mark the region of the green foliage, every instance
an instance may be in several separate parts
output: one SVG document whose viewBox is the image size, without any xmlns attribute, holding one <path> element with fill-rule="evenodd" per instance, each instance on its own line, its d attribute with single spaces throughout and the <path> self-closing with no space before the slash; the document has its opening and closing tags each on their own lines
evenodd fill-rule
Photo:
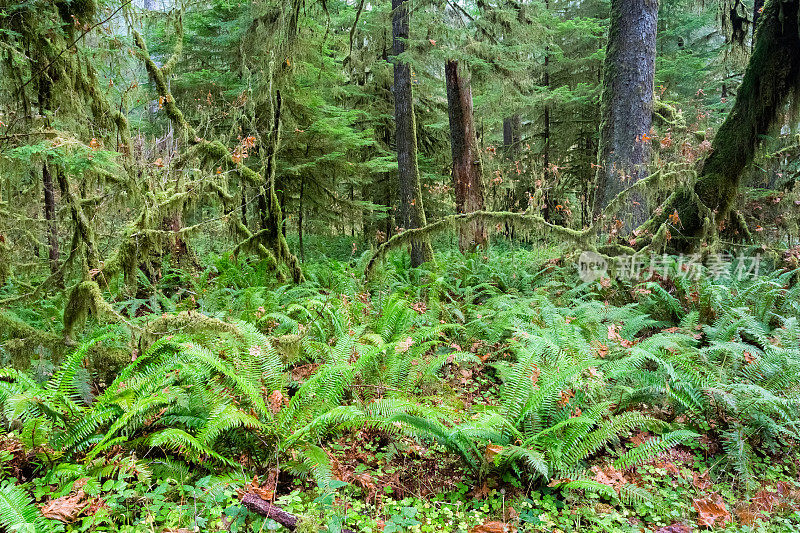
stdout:
<svg viewBox="0 0 800 533">
<path fill-rule="evenodd" d="M 50 521 L 44 518 L 27 493 L 10 481 L 6 480 L 0 484 L 0 523 L 10 531 L 22 533 L 48 533 L 55 530 Z"/>
</svg>

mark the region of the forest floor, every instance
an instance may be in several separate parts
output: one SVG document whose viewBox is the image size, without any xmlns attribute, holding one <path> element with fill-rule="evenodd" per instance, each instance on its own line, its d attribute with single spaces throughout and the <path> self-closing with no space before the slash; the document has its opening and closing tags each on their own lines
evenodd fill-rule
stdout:
<svg viewBox="0 0 800 533">
<path fill-rule="evenodd" d="M 129 325 L 99 323 L 91 316 L 77 347 L 62 356 L 5 341 L 0 390 L 5 425 L 0 438 L 0 523 L 10 531 L 261 531 L 282 528 L 239 503 L 249 493 L 301 518 L 297 531 L 468 532 L 472 533 L 602 531 L 680 533 L 702 530 L 790 532 L 800 530 L 800 295 L 796 275 L 779 264 L 746 281 L 655 277 L 650 280 L 580 282 L 575 267 L 552 248 L 508 249 L 500 246 L 486 256 L 443 253 L 434 268 L 411 269 L 399 253 L 369 282 L 358 277 L 363 261 L 344 252 L 339 260 L 315 257 L 305 263 L 309 281 L 300 286 L 265 286 L 263 265 L 218 256 L 197 274 L 170 271 L 147 293 L 111 305 L 160 340 L 133 341 Z M 59 301 L 8 311 L 31 326 L 59 334 Z"/>
</svg>

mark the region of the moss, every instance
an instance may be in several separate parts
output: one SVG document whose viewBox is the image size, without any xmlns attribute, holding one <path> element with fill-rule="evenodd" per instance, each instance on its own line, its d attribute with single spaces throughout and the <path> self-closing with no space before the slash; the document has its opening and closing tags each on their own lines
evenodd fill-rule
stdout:
<svg viewBox="0 0 800 533">
<path fill-rule="evenodd" d="M 668 216 L 677 211 L 680 219 L 680 235 L 674 235 L 669 246 L 676 251 L 690 251 L 704 243 L 709 248 L 717 247 L 720 228 L 726 228 L 738 240 L 747 240 L 751 235 L 734 209 L 738 195 L 741 176 L 753 159 L 763 137 L 769 133 L 800 85 L 800 32 L 797 0 L 771 0 L 766 3 L 760 19 L 754 48 L 733 108 L 714 137 L 710 154 L 703 163 L 695 183 L 674 193 L 664 205 L 664 209 L 640 228 L 664 234 Z"/>
<path fill-rule="evenodd" d="M 727 219 L 735 201 L 742 173 L 752 160 L 763 135 L 768 133 L 786 104 L 800 77 L 800 56 L 796 53 L 800 46 L 800 35 L 798 31 L 798 2 L 794 0 L 771 0 L 764 7 L 754 49 L 737 96 L 733 109 L 715 136 L 711 153 L 704 163 L 696 189 L 698 197 L 710 210 L 715 211 L 717 220 L 723 221 Z"/>
<path fill-rule="evenodd" d="M 278 279 L 282 279 L 283 275 L 278 268 L 279 264 L 285 266 L 294 282 L 299 283 L 304 280 L 302 270 L 296 257 L 290 250 L 287 242 L 280 229 L 282 225 L 283 217 L 275 189 L 275 160 L 280 137 L 280 110 L 281 106 L 280 93 L 272 90 L 271 81 L 269 85 L 270 97 L 266 104 L 269 112 L 270 122 L 267 126 L 266 160 L 267 164 L 266 177 L 262 176 L 245 165 L 235 161 L 230 150 L 218 141 L 208 141 L 199 137 L 177 106 L 167 84 L 165 74 L 176 63 L 182 44 L 181 26 L 177 24 L 178 35 L 176 49 L 163 68 L 160 68 L 152 61 L 144 41 L 138 32 L 134 32 L 134 38 L 149 75 L 154 81 L 158 92 L 164 100 L 164 109 L 175 127 L 189 142 L 191 153 L 212 161 L 222 162 L 222 166 L 235 172 L 248 182 L 262 188 L 263 204 L 267 206 L 267 211 L 262 215 L 266 224 L 265 231 L 254 234 L 244 225 L 236 214 L 229 210 L 227 217 L 233 222 L 229 226 L 244 240 L 235 249 L 254 249 L 271 262 L 270 266 Z M 271 79 L 272 63 L 270 63 L 267 77 Z M 224 201 L 232 195 L 220 194 Z M 222 189 L 217 186 L 218 192 L 223 193 Z M 179 161 L 187 161 L 182 156 Z"/>
<path fill-rule="evenodd" d="M 407 230 L 395 235 L 379 247 L 368 262 L 364 272 L 367 277 L 371 275 L 375 267 L 391 250 L 408 245 L 415 240 L 423 238 L 428 239 L 437 234 L 458 229 L 476 221 L 483 221 L 487 227 L 509 225 L 523 231 L 531 229 L 548 231 L 567 240 L 580 244 L 586 249 L 593 249 L 592 238 L 595 233 L 595 226 L 582 230 L 576 230 L 548 223 L 542 216 L 510 212 L 475 211 L 470 213 L 449 216 L 427 225 L 423 227 Z"/>
<path fill-rule="evenodd" d="M 141 331 L 139 344 L 143 351 L 161 337 L 165 335 L 175 335 L 180 334 L 214 336 L 222 334 L 228 334 L 241 339 L 240 331 L 235 325 L 197 312 L 186 311 L 175 315 L 165 314 L 145 326 Z"/>
<path fill-rule="evenodd" d="M 31 356 L 39 347 L 44 347 L 56 356 L 62 355 L 67 346 L 62 337 L 54 333 L 39 330 L 27 324 L 9 312 L 0 310 L 0 336 L 6 339 L 3 345 L 4 350 L 9 353 L 15 366 L 27 368 L 30 363 Z"/>
<path fill-rule="evenodd" d="M 4 237 L 0 236 L 0 287 L 3 286 L 11 275 L 11 262 L 10 251 Z"/>
<path fill-rule="evenodd" d="M 69 340 L 73 338 L 76 329 L 83 326 L 89 314 L 93 315 L 99 322 L 114 323 L 127 321 L 103 298 L 99 285 L 94 281 L 84 281 L 75 285 L 70 292 L 64 312 L 63 318 L 65 339 Z"/>
<path fill-rule="evenodd" d="M 270 340 L 277 351 L 281 356 L 284 363 L 291 364 L 299 360 L 301 354 L 302 342 L 302 336 L 295 334 L 289 334 L 276 337 L 271 337 Z"/>
</svg>

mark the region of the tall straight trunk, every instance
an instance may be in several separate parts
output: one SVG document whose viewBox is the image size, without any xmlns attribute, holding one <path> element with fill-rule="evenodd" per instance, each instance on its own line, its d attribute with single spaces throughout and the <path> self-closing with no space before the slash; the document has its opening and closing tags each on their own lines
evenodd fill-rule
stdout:
<svg viewBox="0 0 800 533">
<path fill-rule="evenodd" d="M 507 157 L 513 157 L 519 151 L 521 124 L 521 119 L 519 114 L 515 114 L 503 119 L 503 143 L 504 151 Z"/>
<path fill-rule="evenodd" d="M 397 57 L 405 51 L 409 33 L 410 19 L 409 0 L 392 0 L 393 53 L 394 57 L 394 87 L 396 138 L 401 213 L 405 230 L 417 228 L 427 225 L 423 206 L 417 158 L 417 144 L 410 65 L 402 61 Z M 433 253 L 429 241 L 424 237 L 411 242 L 411 264 L 415 267 L 433 259 Z"/>
<path fill-rule="evenodd" d="M 241 211 L 241 217 L 242 223 L 246 228 L 248 224 L 247 211 L 247 200 L 246 183 L 241 183 L 242 190 L 241 203 L 240 207 Z"/>
<path fill-rule="evenodd" d="M 303 219 L 304 199 L 305 178 L 301 177 L 298 206 L 298 232 L 299 248 L 301 261 L 305 260 L 304 252 L 303 229 L 304 217 Z"/>
<path fill-rule="evenodd" d="M 59 260 L 59 247 L 56 220 L 56 213 L 54 189 L 54 183 L 47 163 L 45 162 L 42 167 L 42 173 L 44 200 L 44 213 L 47 227 L 48 253 L 51 273 L 57 272 Z"/>
<path fill-rule="evenodd" d="M 551 178 L 555 177 L 550 170 L 551 162 L 550 157 L 551 117 L 549 104 L 545 102 L 543 112 L 543 166 L 545 179 L 543 185 L 545 189 L 542 199 L 543 201 L 543 216 L 546 220 L 550 221 L 552 217 L 551 208 L 552 199 L 548 191 L 552 189 Z M 545 48 L 543 81 L 543 85 L 549 92 L 550 80 L 549 69 L 550 51 L 549 46 Z M 549 2 L 546 3 L 549 9 Z"/>
<path fill-rule="evenodd" d="M 469 76 L 459 68 L 459 61 L 451 60 L 445 64 L 445 74 L 453 165 L 452 170 L 455 193 L 457 214 L 484 210 L 484 189 L 482 177 L 482 167 L 475 129 L 471 89 Z M 459 248 L 462 253 L 473 251 L 478 247 L 485 248 L 487 243 L 487 232 L 483 222 L 474 222 L 461 227 L 459 234 Z"/>
<path fill-rule="evenodd" d="M 650 146 L 648 137 L 652 124 L 652 120 L 658 5 L 658 0 L 611 0 L 611 20 L 604 68 L 599 155 L 599 167 L 596 178 L 596 193 L 594 209 L 596 216 L 622 191 L 647 175 L 650 156 Z M 643 193 L 630 194 L 617 216 L 628 229 L 638 227 L 649 215 Z"/>
</svg>

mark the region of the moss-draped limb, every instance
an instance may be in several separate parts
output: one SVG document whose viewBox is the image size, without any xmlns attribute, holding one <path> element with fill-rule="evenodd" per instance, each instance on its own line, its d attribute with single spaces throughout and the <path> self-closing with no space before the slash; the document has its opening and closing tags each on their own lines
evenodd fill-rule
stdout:
<svg viewBox="0 0 800 533">
<path fill-rule="evenodd" d="M 159 338 L 165 335 L 188 334 L 197 334 L 210 335 L 229 334 L 236 337 L 241 337 L 241 333 L 236 325 L 197 312 L 185 311 L 175 315 L 165 314 L 144 326 L 141 331 L 139 343 L 143 351 Z"/>
<path fill-rule="evenodd" d="M 29 325 L 9 312 L 0 310 L 0 336 L 6 339 L 3 343 L 4 349 L 20 360 L 26 367 L 30 364 L 31 355 L 38 347 L 42 346 L 50 350 L 56 355 L 60 355 L 67 347 L 63 337 L 54 333 L 40 330 Z"/>
<path fill-rule="evenodd" d="M 65 341 L 70 342 L 74 335 L 76 329 L 82 326 L 90 312 L 99 322 L 112 323 L 124 322 L 134 329 L 140 329 L 129 322 L 121 315 L 103 298 L 101 290 L 96 281 L 88 280 L 76 284 L 70 292 L 63 318 Z"/>
<path fill-rule="evenodd" d="M 659 227 L 676 211 L 679 215 L 684 238 L 672 244 L 680 250 L 694 247 L 705 238 L 729 224 L 743 171 L 751 163 L 762 138 L 769 133 L 790 99 L 798 90 L 800 83 L 800 37 L 798 16 L 800 0 L 768 0 L 761 15 L 752 55 L 748 64 L 733 108 L 715 136 L 710 153 L 702 165 L 697 182 L 693 189 L 687 188 L 675 195 L 664 211 L 642 226 L 651 229 Z"/>
<path fill-rule="evenodd" d="M 175 127 L 187 141 L 193 154 L 222 162 L 226 168 L 234 171 L 244 179 L 252 184 L 264 187 L 264 195 L 268 209 L 265 215 L 274 231 L 268 232 L 266 237 L 272 251 L 267 250 L 261 243 L 258 248 L 263 256 L 275 260 L 275 270 L 277 274 L 277 263 L 281 262 L 286 266 L 293 280 L 298 283 L 304 279 L 298 260 L 290 250 L 286 241 L 280 230 L 282 223 L 282 213 L 275 189 L 275 158 L 279 141 L 280 113 L 280 94 L 276 91 L 276 101 L 272 106 L 272 117 L 267 142 L 267 161 L 266 178 L 240 162 L 235 161 L 232 152 L 219 141 L 209 141 L 199 138 L 195 130 L 186 120 L 169 89 L 164 68 L 160 68 L 154 63 L 140 34 L 134 31 L 134 40 L 140 50 L 140 56 L 163 101 L 163 108 Z M 234 224 L 234 228 L 247 240 L 253 240 L 253 234 L 239 220 L 239 224 Z M 179 44 L 166 66 L 177 62 L 177 54 L 180 50 Z M 182 43 L 182 37 L 179 32 L 178 43 Z"/>
<path fill-rule="evenodd" d="M 607 207 L 591 226 L 582 230 L 577 230 L 550 223 L 540 216 L 522 213 L 483 211 L 449 216 L 420 228 L 411 229 L 395 235 L 379 247 L 370 259 L 365 270 L 365 275 L 369 276 L 378 262 L 382 260 L 390 250 L 407 245 L 420 234 L 429 237 L 452 228 L 459 229 L 464 225 L 480 220 L 487 225 L 508 224 L 523 229 L 542 229 L 584 247 L 588 250 L 595 250 L 594 239 L 603 221 L 609 219 L 629 198 L 632 193 L 646 194 L 648 190 L 674 186 L 686 179 L 693 184 L 694 172 L 679 164 L 658 170 L 621 191 L 610 201 Z M 616 249 L 631 252 L 633 248 L 620 244 Z M 662 231 L 661 237 L 666 233 Z"/>
<path fill-rule="evenodd" d="M 470 213 L 451 215 L 419 228 L 409 229 L 395 235 L 378 248 L 368 262 L 364 272 L 366 277 L 370 276 L 376 265 L 391 250 L 404 245 L 408 245 L 413 241 L 422 237 L 428 238 L 448 230 L 466 227 L 475 222 L 483 222 L 487 227 L 507 224 L 523 230 L 535 229 L 539 230 L 544 229 L 593 251 L 592 237 L 596 230 L 593 226 L 583 230 L 577 230 L 549 223 L 541 216 L 521 213 L 486 211 L 475 211 Z"/>
<path fill-rule="evenodd" d="M 59 187 L 62 195 L 66 202 L 69 206 L 73 221 L 75 225 L 75 230 L 80 240 L 86 247 L 86 258 L 89 269 L 99 268 L 100 262 L 95 237 L 94 231 L 83 209 L 81 198 L 76 195 L 72 190 L 69 180 L 64 172 L 60 170 L 56 172 Z"/>
</svg>

